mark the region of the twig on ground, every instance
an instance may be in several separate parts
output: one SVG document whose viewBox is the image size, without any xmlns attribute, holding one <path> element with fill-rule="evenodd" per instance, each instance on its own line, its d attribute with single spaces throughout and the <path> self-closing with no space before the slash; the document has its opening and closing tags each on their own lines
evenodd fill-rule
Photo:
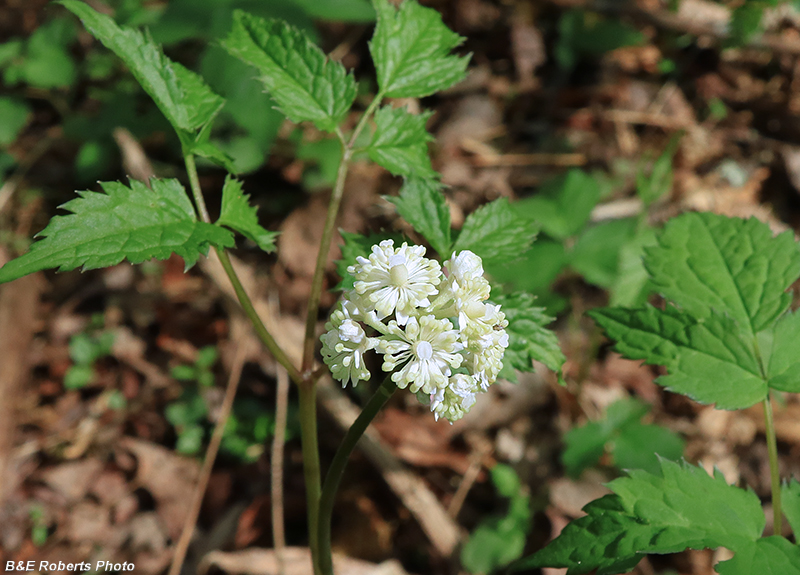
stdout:
<svg viewBox="0 0 800 575">
<path fill-rule="evenodd" d="M 448 506 L 447 511 L 451 518 L 456 519 L 463 505 L 468 494 L 479 475 L 485 460 L 492 448 L 491 442 L 484 440 L 475 447 L 470 456 L 470 464 Z"/>
<path fill-rule="evenodd" d="M 358 446 L 379 470 L 390 487 L 406 507 L 415 517 L 435 548 L 442 556 L 447 557 L 452 554 L 460 540 L 460 531 L 458 525 L 449 515 L 441 503 L 422 480 L 410 470 L 382 444 L 380 437 L 373 427 L 369 427 L 361 439 Z M 329 377 L 322 377 L 318 384 L 318 402 L 333 418 L 342 429 L 348 429 L 356 419 L 360 411 L 332 381 Z"/>
<path fill-rule="evenodd" d="M 113 137 L 121 152 L 123 168 L 130 177 L 143 182 L 149 186 L 149 181 L 155 174 L 151 163 L 139 141 L 126 128 L 118 127 L 113 132 Z"/>
<path fill-rule="evenodd" d="M 224 433 L 238 387 L 246 357 L 247 345 L 237 345 L 224 399 L 219 414 L 219 418 L 215 426 L 205 457 L 198 482 L 194 492 L 190 509 L 188 514 L 179 540 L 176 546 L 175 553 L 168 575 L 179 575 L 182 568 L 200 511 L 203 499 Z"/>
</svg>

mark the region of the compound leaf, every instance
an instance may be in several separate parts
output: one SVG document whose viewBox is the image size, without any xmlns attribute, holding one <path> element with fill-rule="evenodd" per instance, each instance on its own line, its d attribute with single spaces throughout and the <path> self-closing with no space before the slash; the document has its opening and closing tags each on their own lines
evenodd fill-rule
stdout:
<svg viewBox="0 0 800 575">
<path fill-rule="evenodd" d="M 688 213 L 668 221 L 658 240 L 658 245 L 646 249 L 646 266 L 658 291 L 695 317 L 702 318 L 710 316 L 712 309 L 727 314 L 752 336 L 766 327 L 789 307 L 792 295 L 785 291 L 800 274 L 800 253 L 790 231 L 774 237 L 768 226 L 754 218 L 746 220 L 707 213 Z"/>
<path fill-rule="evenodd" d="M 81 19 L 88 31 L 104 45 L 116 54 L 127 66 L 145 91 L 149 94 L 178 133 L 185 145 L 194 141 L 198 132 L 208 126 L 224 104 L 224 99 L 211 91 L 200 76 L 167 58 L 159 46 L 150 37 L 135 29 L 118 26 L 112 18 L 96 11 L 87 4 L 78 0 L 60 0 L 63 5 Z"/>
<path fill-rule="evenodd" d="M 464 78 L 469 58 L 450 55 L 451 51 L 462 43 L 463 38 L 448 28 L 442 21 L 440 13 L 431 8 L 423 7 L 415 0 L 404 0 L 398 9 L 386 0 L 373 0 L 377 15 L 377 26 L 369 46 L 376 69 L 380 93 L 386 97 L 424 97 L 451 86 Z"/>
<path fill-rule="evenodd" d="M 258 224 L 257 208 L 249 204 L 249 196 L 243 193 L 241 181 L 228 176 L 223 188 L 221 214 L 215 225 L 224 226 L 237 231 L 257 244 L 262 251 L 271 252 L 275 250 L 275 239 L 279 233 L 269 231 Z"/>
<path fill-rule="evenodd" d="M 183 187 L 177 179 L 163 180 L 152 179 L 150 191 L 142 182 L 132 181 L 130 187 L 118 182 L 101 183 L 104 193 L 85 191 L 61 207 L 69 211 L 72 215 L 54 217 L 40 235 L 45 238 L 32 244 L 30 251 L 0 268 L 0 284 L 40 270 L 51 268 L 67 271 L 82 266 L 84 270 L 112 266 L 126 259 L 133 263 L 140 263 L 151 258 L 164 259 L 175 253 L 184 258 L 187 268 L 193 266 L 200 255 L 206 255 L 210 245 L 221 247 L 233 247 L 233 236 L 229 231 L 214 225 L 197 221 L 194 210 Z"/>
<path fill-rule="evenodd" d="M 645 553 L 674 553 L 688 548 L 695 549 L 725 547 L 737 553 L 741 551 L 746 554 L 754 547 L 764 528 L 765 520 L 758 497 L 754 493 L 728 485 L 720 473 L 710 476 L 701 468 L 687 464 L 661 460 L 661 473 L 657 475 L 641 470 L 629 471 L 629 476 L 612 481 L 608 486 L 614 494 L 591 502 L 584 509 L 587 515 L 570 523 L 555 540 L 542 550 L 514 565 L 515 570 L 549 567 L 566 567 L 570 575 L 588 573 L 596 568 L 598 575 L 608 575 L 628 572 Z M 763 572 L 757 569 L 748 573 Z"/>
<path fill-rule="evenodd" d="M 483 206 L 468 216 L 462 228 L 454 247 L 454 251 L 471 250 L 482 258 L 484 263 L 495 264 L 507 262 L 519 258 L 528 250 L 536 235 L 536 230 L 532 222 L 520 217 L 515 208 L 510 205 L 507 199 L 501 198 Z"/>
<path fill-rule="evenodd" d="M 525 372 L 533 371 L 533 360 L 540 362 L 553 371 L 560 375 L 565 358 L 555 332 L 546 328 L 554 319 L 546 314 L 544 309 L 533 305 L 535 297 L 527 292 L 519 292 L 514 294 L 499 295 L 492 298 L 493 302 L 500 305 L 508 321 L 507 333 L 509 337 L 509 345 L 504 354 L 504 364 L 513 369 Z M 503 377 L 513 376 L 513 371 L 504 369 Z"/>
<path fill-rule="evenodd" d="M 628 358 L 645 360 L 647 364 L 664 365 L 669 374 L 661 377 L 656 382 L 673 391 L 684 394 L 702 403 L 716 403 L 716 407 L 722 409 L 743 409 L 765 398 L 768 386 L 761 376 L 754 350 L 739 337 L 740 329 L 730 318 L 715 313 L 699 320 L 671 306 L 662 311 L 649 305 L 638 309 L 608 308 L 594 310 L 588 313 L 606 332 L 609 337 L 617 341 L 615 349 Z"/>
<path fill-rule="evenodd" d="M 255 67 L 259 73 L 259 77 L 282 112 L 294 122 L 311 121 L 320 129 L 330 132 L 334 132 L 349 110 L 356 96 L 356 82 L 340 63 L 329 60 L 321 50 L 301 31 L 279 20 L 266 19 L 237 10 L 234 14 L 233 30 L 221 44 L 230 54 Z"/>
<path fill-rule="evenodd" d="M 377 111 L 375 115 L 376 129 L 367 150 L 369 157 L 374 161 L 388 170 L 394 175 L 411 176 L 423 178 L 433 178 L 436 174 L 431 165 L 427 144 L 434 139 L 425 129 L 426 122 L 431 117 L 431 112 L 413 115 L 404 108 L 394 108 L 386 106 Z"/>
<path fill-rule="evenodd" d="M 440 256 L 446 258 L 450 256 L 452 247 L 450 220 L 450 212 L 438 181 L 432 179 L 412 178 L 407 179 L 398 197 L 386 197 L 390 202 L 394 204 L 399 214 L 419 233 L 427 239 Z"/>
</svg>

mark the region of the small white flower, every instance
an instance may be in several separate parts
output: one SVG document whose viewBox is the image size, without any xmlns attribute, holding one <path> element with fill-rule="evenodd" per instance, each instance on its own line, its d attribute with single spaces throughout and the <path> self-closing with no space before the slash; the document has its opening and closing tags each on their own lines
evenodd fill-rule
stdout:
<svg viewBox="0 0 800 575">
<path fill-rule="evenodd" d="M 385 240 L 372 248 L 372 253 L 368 258 L 358 257 L 355 265 L 348 267 L 348 272 L 356 278 L 354 285 L 355 291 L 371 303 L 377 313 L 378 319 L 382 319 L 394 313 L 398 324 L 404 326 L 417 308 L 431 305 L 428 297 L 436 294 L 441 277 L 441 269 L 437 261 L 423 257 L 426 249 L 422 246 L 409 246 L 405 243 L 400 247 L 395 249 L 392 240 Z"/>
<path fill-rule="evenodd" d="M 467 280 L 483 279 L 484 273 L 481 258 L 469 250 L 464 250 L 452 256 L 444 265 L 448 273 L 448 277 L 452 278 L 460 284 Z"/>
<path fill-rule="evenodd" d="M 350 381 L 354 386 L 361 380 L 369 380 L 370 373 L 365 364 L 364 357 L 365 352 L 376 347 L 378 343 L 377 339 L 368 337 L 361 325 L 352 319 L 345 317 L 347 306 L 337 311 L 332 315 L 332 321 L 327 325 L 328 331 L 321 336 L 323 360 L 329 367 L 334 378 L 342 382 L 344 388 Z"/>
<path fill-rule="evenodd" d="M 413 393 L 421 389 L 424 393 L 433 393 L 436 388 L 446 386 L 452 369 L 459 367 L 464 357 L 458 353 L 464 347 L 459 341 L 458 331 L 454 330 L 449 320 L 439 320 L 430 314 L 420 318 L 412 317 L 408 320 L 404 331 L 395 320 L 389 321 L 388 332 L 396 339 L 381 338 L 378 350 L 385 354 L 383 366 L 384 371 L 393 371 L 398 366 L 403 366 L 393 373 L 391 379 L 402 389 L 408 386 Z"/>
<path fill-rule="evenodd" d="M 462 418 L 476 402 L 476 394 L 482 391 L 480 385 L 473 376 L 465 374 L 454 374 L 446 387 L 437 389 L 431 396 L 430 405 L 437 421 L 440 417 L 444 417 L 452 423 Z"/>
<path fill-rule="evenodd" d="M 494 329 L 469 344 L 466 365 L 479 383 L 483 391 L 487 390 L 490 385 L 494 383 L 503 367 L 503 358 L 505 351 L 509 344 L 509 338 L 507 332 L 503 329 Z"/>
</svg>

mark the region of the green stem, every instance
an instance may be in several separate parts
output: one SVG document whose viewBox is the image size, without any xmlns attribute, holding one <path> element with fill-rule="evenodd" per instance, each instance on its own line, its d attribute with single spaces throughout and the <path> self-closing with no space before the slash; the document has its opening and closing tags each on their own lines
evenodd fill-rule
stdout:
<svg viewBox="0 0 800 575">
<path fill-rule="evenodd" d="M 782 514 L 781 491 L 777 443 L 773 415 L 773 411 L 769 393 L 763 403 L 766 427 L 766 434 L 769 456 L 771 480 L 772 501 L 774 522 L 773 533 L 780 536 L 782 532 Z"/>
<path fill-rule="evenodd" d="M 329 204 L 312 281 L 310 294 L 308 302 L 301 372 L 306 375 L 312 367 L 316 340 L 316 327 L 326 264 L 331 242 L 333 237 L 335 224 L 342 198 L 346 179 L 353 153 L 353 147 L 356 140 L 382 99 L 380 92 L 373 100 L 358 122 L 348 142 L 340 130 L 337 130 L 337 135 L 342 143 L 342 158 L 338 167 L 337 176 Z"/>
<path fill-rule="evenodd" d="M 303 381 L 299 386 L 299 414 L 301 429 L 301 436 L 304 476 L 306 488 L 307 514 L 310 552 L 315 575 L 319 575 L 319 553 L 318 540 L 316 536 L 318 529 L 319 506 L 321 491 L 321 476 L 319 456 L 316 411 L 316 388 L 313 381 Z"/>
<path fill-rule="evenodd" d="M 229 257 L 224 249 L 214 248 L 217 254 L 225 272 L 231 282 L 240 305 L 253 326 L 258 337 L 273 356 L 287 371 L 291 379 L 297 383 L 303 381 L 300 373 L 280 346 L 269 332 L 257 312 L 249 296 L 246 292 L 233 267 Z M 193 154 L 188 154 L 184 157 L 191 189 L 201 220 L 206 223 L 211 223 L 209 213 L 202 194 Z"/>
<path fill-rule="evenodd" d="M 319 503 L 318 549 L 319 553 L 319 572 L 323 575 L 333 575 L 333 571 L 331 547 L 331 520 L 335 496 L 347 462 L 357 443 L 375 416 L 397 389 L 396 385 L 388 375 L 385 380 L 368 402 L 358 417 L 347 432 L 334 457 L 325 479 Z"/>
<path fill-rule="evenodd" d="M 198 174 L 195 162 L 194 155 L 190 153 L 184 156 L 185 163 L 195 204 L 199 213 L 201 221 L 207 223 L 211 223 L 210 216 L 206 206 L 200 185 Z"/>
</svg>

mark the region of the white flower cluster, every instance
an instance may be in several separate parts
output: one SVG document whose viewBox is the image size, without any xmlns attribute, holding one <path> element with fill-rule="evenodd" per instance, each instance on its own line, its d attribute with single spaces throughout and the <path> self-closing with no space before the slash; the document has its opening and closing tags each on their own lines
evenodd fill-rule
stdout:
<svg viewBox="0 0 800 575">
<path fill-rule="evenodd" d="M 383 371 L 392 372 L 391 378 L 400 389 L 408 388 L 430 406 L 437 419 L 441 416 L 452 422 L 461 418 L 475 402 L 477 393 L 485 392 L 496 379 L 503 365 L 502 360 L 509 338 L 504 328 L 509 324 L 499 306 L 486 302 L 490 294 L 490 285 L 484 277 L 481 258 L 469 251 L 460 252 L 444 263 L 444 274 L 438 262 L 424 257 L 425 247 L 405 244 L 396 249 L 392 240 L 386 240 L 372 247 L 370 258 L 359 257 L 356 264 L 346 270 L 355 278 L 354 288 L 345 292 L 341 301 L 333 313 L 322 338 L 322 354 L 334 377 L 345 385 L 369 379 L 370 373 L 365 364 L 364 354 L 371 349 L 383 355 Z"/>
</svg>

